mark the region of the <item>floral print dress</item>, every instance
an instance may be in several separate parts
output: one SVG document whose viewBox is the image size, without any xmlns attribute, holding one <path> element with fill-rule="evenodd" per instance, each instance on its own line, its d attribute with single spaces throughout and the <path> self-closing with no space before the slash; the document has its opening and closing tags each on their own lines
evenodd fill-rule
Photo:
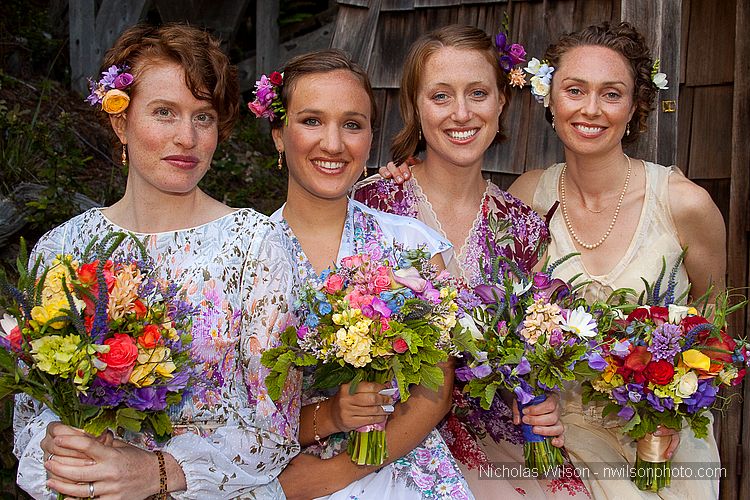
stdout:
<svg viewBox="0 0 750 500">
<path fill-rule="evenodd" d="M 213 221 L 193 228 L 154 234 L 136 234 L 153 260 L 160 278 L 182 288 L 187 300 L 200 309 L 193 322 L 191 354 L 207 381 L 204 387 L 196 387 L 182 405 L 169 409 L 175 428 L 174 436 L 164 443 L 156 443 L 148 436 L 142 434 L 127 436 L 132 443 L 150 449 L 158 447 L 174 456 L 184 471 L 188 490 L 171 494 L 176 498 L 285 498 L 276 476 L 299 451 L 298 436 L 300 377 L 291 377 L 278 403 L 269 398 L 264 382 L 267 371 L 260 363 L 261 352 L 276 345 L 288 319 L 287 299 L 291 293 L 292 283 L 289 240 L 279 228 L 266 217 L 250 209 L 240 209 Z M 57 420 L 56 416 L 33 400 L 18 397 L 14 419 L 15 451 L 19 459 L 18 484 L 36 498 L 57 497 L 45 487 L 46 476 L 40 444 L 48 423 Z M 100 209 L 91 209 L 44 235 L 34 250 L 48 262 L 58 253 L 81 256 L 92 237 L 114 231 L 126 231 L 107 220 Z M 131 241 L 126 248 L 120 247 L 115 256 L 138 255 Z"/>
<path fill-rule="evenodd" d="M 519 477 L 524 462 L 521 430 L 512 422 L 512 411 L 502 399 L 496 398 L 489 410 L 482 409 L 477 400 L 470 398 L 457 386 L 454 390 L 453 408 L 439 429 L 461 468 L 475 496 L 481 499 L 512 498 L 564 498 L 577 497 L 588 498 L 588 492 L 583 484 L 566 465 L 570 478 L 534 479 Z M 488 263 L 490 255 L 503 255 L 517 263 L 523 270 L 531 270 L 537 265 L 549 238 L 549 232 L 544 222 L 532 209 L 488 180 L 486 188 L 471 229 L 462 247 L 457 249 L 456 257 L 446 268 L 470 287 L 482 284 L 483 264 Z M 354 198 L 376 209 L 417 219 L 445 235 L 435 211 L 414 176 L 400 185 L 376 175 L 361 182 L 354 189 Z M 494 233 L 490 228 L 490 220 L 495 220 L 495 226 L 504 228 L 503 233 Z M 498 476 L 498 466 L 513 469 Z"/>
<path fill-rule="evenodd" d="M 433 429 L 419 446 L 403 457 L 326 498 L 338 500 L 427 499 L 473 499 L 465 480 L 439 432 Z M 350 200 L 337 262 L 345 257 L 360 253 L 367 253 L 374 259 L 388 258 L 397 262 L 399 248 L 411 249 L 421 247 L 433 255 L 440 253 L 446 262 L 450 261 L 452 254 L 451 246 L 433 230 L 412 219 L 387 214 L 373 210 L 355 201 Z M 319 281 L 319 277 L 310 263 L 294 233 L 283 217 L 283 207 L 270 217 L 285 228 L 292 242 L 297 276 L 301 283 Z M 329 437 L 325 448 L 315 445 L 304 451 L 328 458 L 346 451 L 347 443 L 344 433 Z M 310 404 L 331 395 L 306 390 L 303 396 L 304 404 Z"/>
</svg>

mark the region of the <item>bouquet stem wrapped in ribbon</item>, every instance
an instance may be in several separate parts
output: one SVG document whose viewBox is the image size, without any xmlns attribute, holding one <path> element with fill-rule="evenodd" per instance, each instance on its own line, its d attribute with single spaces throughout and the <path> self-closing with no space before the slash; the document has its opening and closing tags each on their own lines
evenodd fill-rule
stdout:
<svg viewBox="0 0 750 500">
<path fill-rule="evenodd" d="M 623 421 L 622 431 L 637 442 L 637 459 L 631 479 L 642 490 L 657 492 L 671 484 L 671 463 L 663 456 L 671 438 L 652 436 L 660 425 L 679 431 L 686 421 L 697 438 L 706 438 L 709 421 L 707 415 L 717 400 L 719 387 L 739 385 L 745 374 L 748 356 L 748 345 L 746 341 L 734 339 L 725 332 L 727 315 L 745 306 L 746 300 L 731 306 L 728 292 L 717 295 L 713 308 L 707 306 L 711 291 L 696 301 L 695 306 L 677 305 L 674 295 L 676 274 L 682 259 L 682 255 L 673 268 L 665 288 L 660 287 L 666 268 L 666 262 L 655 285 L 646 284 L 646 292 L 637 301 L 618 305 L 623 311 L 631 311 L 626 319 L 617 320 L 605 338 L 605 356 L 608 366 L 599 376 L 584 385 L 583 403 L 593 400 L 607 401 L 602 416 L 616 413 Z M 612 294 L 623 302 L 632 290 L 617 290 Z"/>
<path fill-rule="evenodd" d="M 564 459 L 561 450 L 551 444 L 550 439 L 545 436 L 539 435 L 533 432 L 533 426 L 522 423 L 521 425 L 524 442 L 524 459 L 526 467 L 543 475 L 550 471 L 553 471 L 564 463 Z M 517 405 L 520 413 L 523 414 L 524 408 L 544 402 L 548 396 L 544 394 L 535 397 L 526 404 L 522 404 L 517 400 Z"/>
<path fill-rule="evenodd" d="M 267 351 L 262 355 L 262 363 L 271 370 L 266 379 L 269 395 L 277 399 L 291 367 L 315 366 L 315 387 L 322 389 L 338 387 L 348 382 L 354 392 L 358 383 L 364 381 L 383 383 L 395 380 L 402 403 L 409 398 L 411 385 L 422 385 L 436 392 L 443 382 L 443 372 L 438 365 L 447 360 L 452 348 L 451 332 L 459 327 L 456 318 L 458 307 L 455 301 L 457 293 L 446 272 L 437 273 L 427 254 L 420 250 L 402 251 L 398 261 L 409 264 L 398 268 L 386 261 L 377 261 L 361 254 L 344 258 L 337 268 L 325 271 L 317 282 L 303 285 L 296 305 L 298 316 L 302 323 L 298 328 L 290 327 L 282 335 L 281 346 Z M 382 465 L 387 457 L 384 425 L 362 428 L 351 432 L 348 450 L 353 461 L 360 465 Z"/>
</svg>

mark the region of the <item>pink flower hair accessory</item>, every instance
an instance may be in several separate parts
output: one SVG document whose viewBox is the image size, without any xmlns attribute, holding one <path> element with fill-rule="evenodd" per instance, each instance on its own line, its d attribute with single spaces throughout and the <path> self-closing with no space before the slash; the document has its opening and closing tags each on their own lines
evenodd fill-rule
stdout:
<svg viewBox="0 0 750 500">
<path fill-rule="evenodd" d="M 267 75 L 261 75 L 260 79 L 255 82 L 255 89 L 253 93 L 255 97 L 254 101 L 248 103 L 248 109 L 258 118 L 266 118 L 272 122 L 277 118 L 286 122 L 286 111 L 282 103 L 281 96 L 281 91 L 283 84 L 283 74 L 275 71 Z"/>
</svg>

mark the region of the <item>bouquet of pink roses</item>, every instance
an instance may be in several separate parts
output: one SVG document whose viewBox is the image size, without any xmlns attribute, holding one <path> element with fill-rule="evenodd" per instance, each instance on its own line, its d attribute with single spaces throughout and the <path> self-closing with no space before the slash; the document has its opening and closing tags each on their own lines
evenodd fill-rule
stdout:
<svg viewBox="0 0 750 500">
<path fill-rule="evenodd" d="M 402 253 L 401 259 L 405 264 L 400 270 L 386 261 L 378 262 L 365 255 L 346 257 L 336 269 L 324 271 L 318 283 L 309 283 L 303 287 L 296 307 L 303 324 L 297 328 L 290 327 L 282 336 L 282 345 L 263 354 L 261 362 L 272 370 L 265 380 L 272 398 L 278 398 L 290 368 L 294 366 L 316 366 L 316 388 L 332 388 L 351 382 L 353 391 L 361 380 L 384 383 L 395 380 L 402 401 L 409 399 L 411 385 L 422 385 L 436 391 L 443 382 L 443 373 L 437 365 L 446 360 L 451 349 L 451 331 L 457 327 L 456 314 L 458 307 L 455 302 L 456 292 L 446 272 L 437 273 L 424 251 L 411 251 Z M 360 465 L 382 465 L 387 455 L 384 426 L 376 425 L 352 431 L 348 450 L 354 462 Z"/>
<path fill-rule="evenodd" d="M 83 429 L 95 436 L 109 428 L 140 432 L 145 425 L 158 440 L 170 437 L 172 425 L 166 410 L 169 405 L 181 402 L 189 385 L 197 380 L 189 354 L 192 306 L 179 299 L 177 287 L 165 285 L 153 277 L 153 264 L 146 259 L 109 259 L 127 235 L 121 233 L 112 233 L 90 244 L 81 260 L 68 255 L 59 255 L 47 266 L 41 266 L 41 258 L 29 269 L 24 244 L 18 262 L 18 286 L 4 285 L 6 310 L 1 322 L 0 349 L 0 397 L 17 393 L 25 393 L 43 403 L 58 415 L 63 423 Z"/>
</svg>

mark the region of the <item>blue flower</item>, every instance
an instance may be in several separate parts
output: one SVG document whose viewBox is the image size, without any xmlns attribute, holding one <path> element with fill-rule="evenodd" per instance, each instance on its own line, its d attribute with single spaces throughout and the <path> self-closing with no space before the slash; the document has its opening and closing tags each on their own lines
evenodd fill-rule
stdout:
<svg viewBox="0 0 750 500">
<path fill-rule="evenodd" d="M 312 313 L 311 313 L 309 314 L 308 314 L 305 320 L 305 324 L 310 328 L 314 328 L 315 327 L 319 324 L 319 320 L 318 316 Z"/>
<path fill-rule="evenodd" d="M 319 302 L 318 306 L 318 310 L 321 315 L 325 315 L 331 313 L 332 309 L 332 307 L 330 303 L 326 301 L 322 301 L 324 302 Z"/>
</svg>

